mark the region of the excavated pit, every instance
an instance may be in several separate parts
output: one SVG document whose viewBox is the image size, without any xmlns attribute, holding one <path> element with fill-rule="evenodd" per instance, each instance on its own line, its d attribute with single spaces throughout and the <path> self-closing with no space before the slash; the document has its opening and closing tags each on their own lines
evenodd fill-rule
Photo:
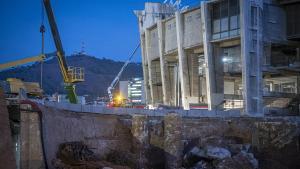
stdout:
<svg viewBox="0 0 300 169">
<path fill-rule="evenodd" d="M 299 145 L 300 141 L 300 118 L 296 116 L 284 117 L 200 117 L 196 118 L 186 117 L 171 112 L 164 116 L 150 116 L 136 112 L 132 115 L 119 115 L 73 112 L 39 105 L 42 117 L 41 124 L 38 112 L 22 110 L 20 124 L 21 132 L 20 136 L 21 148 L 20 152 L 21 160 L 20 165 L 39 167 L 45 167 L 44 155 L 49 168 L 74 168 L 74 164 L 81 169 L 79 165 L 89 168 L 101 168 L 105 167 L 116 168 L 153 168 L 157 169 L 192 168 L 234 168 L 258 168 L 262 169 L 279 168 L 295 169 L 300 168 L 300 150 Z M 65 158 L 61 158 L 62 146 L 64 151 L 70 150 L 72 159 L 75 153 L 78 157 L 71 162 Z M 92 153 L 92 159 L 85 156 Z"/>
</svg>

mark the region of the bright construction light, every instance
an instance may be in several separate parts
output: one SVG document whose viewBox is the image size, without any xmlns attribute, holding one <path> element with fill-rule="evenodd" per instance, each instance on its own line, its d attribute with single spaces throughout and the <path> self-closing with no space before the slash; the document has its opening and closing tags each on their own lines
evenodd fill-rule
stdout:
<svg viewBox="0 0 300 169">
<path fill-rule="evenodd" d="M 141 102 L 141 100 L 132 100 L 132 102 Z"/>
<path fill-rule="evenodd" d="M 117 101 L 122 101 L 122 99 L 123 99 L 121 95 L 118 95 L 116 98 Z"/>
<path fill-rule="evenodd" d="M 223 57 L 222 60 L 222 62 L 227 63 L 231 61 L 231 59 L 226 57 Z"/>
<path fill-rule="evenodd" d="M 135 93 L 137 94 L 132 94 L 132 96 L 141 96 L 141 94 Z"/>
</svg>

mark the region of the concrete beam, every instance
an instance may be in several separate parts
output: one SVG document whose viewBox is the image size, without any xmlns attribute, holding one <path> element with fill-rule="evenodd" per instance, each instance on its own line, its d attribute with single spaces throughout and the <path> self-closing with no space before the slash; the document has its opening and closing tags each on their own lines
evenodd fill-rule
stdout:
<svg viewBox="0 0 300 169">
<path fill-rule="evenodd" d="M 175 14 L 176 18 L 176 28 L 177 42 L 178 50 L 179 70 L 179 74 L 181 89 L 182 105 L 184 110 L 189 110 L 190 108 L 189 104 L 190 90 L 189 76 L 188 69 L 189 69 L 187 61 L 187 56 L 184 50 L 183 43 L 183 19 L 182 15 L 178 10 Z"/>
<path fill-rule="evenodd" d="M 148 83 L 150 86 L 150 102 L 147 102 L 153 105 L 154 103 L 154 95 L 153 91 L 152 76 L 152 72 L 151 61 L 149 57 L 150 55 L 150 41 L 149 43 L 150 37 L 150 30 L 148 29 L 146 29 L 145 34 L 145 43 L 146 49 L 145 47 L 146 51 L 146 57 L 148 64 L 148 72 L 149 76 L 148 74 L 149 80 L 148 78 Z"/>
<path fill-rule="evenodd" d="M 170 92 L 171 88 L 170 83 L 168 83 L 169 80 L 167 72 L 168 72 L 168 64 L 166 58 L 164 57 L 165 41 L 164 37 L 165 31 L 163 28 L 163 24 L 161 20 L 159 20 L 157 24 L 158 35 L 159 45 L 160 64 L 161 73 L 162 85 L 163 97 L 163 101 L 164 105 L 171 105 L 171 94 Z"/>
</svg>

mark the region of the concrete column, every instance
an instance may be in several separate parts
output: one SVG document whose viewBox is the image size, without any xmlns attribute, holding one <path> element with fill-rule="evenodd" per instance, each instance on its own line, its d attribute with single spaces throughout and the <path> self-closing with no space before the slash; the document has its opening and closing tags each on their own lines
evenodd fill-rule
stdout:
<svg viewBox="0 0 300 169">
<path fill-rule="evenodd" d="M 176 26 L 177 44 L 178 50 L 179 70 L 179 75 L 181 87 L 181 89 L 182 105 L 184 110 L 189 110 L 190 108 L 189 104 L 190 90 L 189 76 L 188 69 L 187 56 L 184 50 L 183 45 L 183 19 L 182 15 L 178 10 L 175 14 L 176 18 Z"/>
<path fill-rule="evenodd" d="M 170 113 L 164 117 L 164 140 L 165 160 L 165 168 L 168 169 L 176 169 L 181 168 L 182 164 L 183 147 L 182 138 L 182 118 L 179 114 L 175 113 Z"/>
<path fill-rule="evenodd" d="M 150 41 L 149 43 L 150 37 L 150 30 L 146 29 L 145 32 L 145 38 L 146 52 L 146 56 L 148 64 L 148 74 L 149 72 L 148 78 L 149 76 L 148 82 L 150 86 L 150 95 L 151 99 L 150 100 L 150 104 L 154 105 L 154 96 L 153 89 L 152 78 L 152 74 L 151 59 L 149 58 L 150 52 Z"/>
<path fill-rule="evenodd" d="M 240 7 L 241 37 L 241 48 L 242 68 L 243 90 L 244 105 L 244 109 L 243 115 L 255 116 L 259 116 L 263 115 L 263 99 L 262 97 L 263 91 L 262 67 L 263 51 L 262 18 L 262 10 L 263 6 L 262 4 L 262 0 L 256 0 L 255 3 L 250 1 L 240 0 Z M 256 3 L 258 16 L 253 18 L 257 21 L 257 25 L 251 25 L 251 5 Z"/>
<path fill-rule="evenodd" d="M 207 97 L 208 109 L 211 110 L 216 109 L 216 108 L 219 103 L 218 98 L 216 94 L 216 80 L 215 69 L 213 51 L 213 47 L 210 41 L 211 39 L 211 18 L 210 13 L 208 7 L 208 3 L 202 0 L 201 5 L 201 16 L 203 41 L 204 55 L 205 59 L 206 87 L 206 93 Z"/>
<path fill-rule="evenodd" d="M 165 44 L 164 34 L 165 32 L 163 28 L 163 24 L 161 20 L 159 20 L 157 24 L 158 36 L 159 42 L 159 46 L 160 64 L 161 74 L 162 82 L 163 100 L 164 105 L 166 105 L 170 106 L 171 104 L 171 97 L 170 89 L 171 87 L 169 82 L 168 84 L 168 81 L 169 79 L 167 74 L 168 70 L 168 64 L 166 59 L 164 56 L 164 51 L 165 47 L 164 42 Z"/>
<path fill-rule="evenodd" d="M 149 149 L 150 141 L 148 127 L 148 116 L 146 115 L 133 115 L 132 120 L 132 127 L 131 131 L 133 136 L 133 143 L 134 151 L 138 156 L 138 164 L 137 168 L 144 169 L 142 168 L 147 168 L 147 161 L 146 154 L 148 147 Z"/>
<path fill-rule="evenodd" d="M 14 148 L 12 139 L 11 134 L 11 132 L 9 120 L 9 114 L 7 108 L 6 101 L 4 98 L 3 91 L 0 87 L 0 168 L 11 169 L 15 169 L 16 167 L 16 163 L 14 153 Z"/>
<path fill-rule="evenodd" d="M 296 92 L 299 96 L 300 92 L 300 76 L 298 76 L 300 75 L 296 76 Z"/>
<path fill-rule="evenodd" d="M 296 56 L 297 62 L 300 62 L 300 48 L 296 48 L 296 52 L 297 52 Z"/>
<path fill-rule="evenodd" d="M 39 116 L 37 112 L 23 111 L 21 111 L 20 124 L 20 144 L 21 146 L 20 151 L 21 160 L 20 158 L 21 163 L 20 165 L 22 169 L 31 169 L 45 168 L 43 156 L 41 137 L 40 126 Z"/>
<path fill-rule="evenodd" d="M 300 93 L 300 77 L 298 74 L 297 79 L 297 83 L 296 81 L 297 90 L 296 88 L 297 92 L 298 96 Z M 296 50 L 297 52 L 297 56 L 296 54 L 297 61 L 295 62 L 300 62 L 300 48 L 297 48 Z"/>
<path fill-rule="evenodd" d="M 142 32 L 143 32 L 142 24 L 143 20 L 142 21 L 142 16 L 140 16 L 138 17 L 139 23 L 140 40 L 141 49 L 142 59 L 143 76 L 144 88 L 144 89 L 146 104 L 148 104 L 149 99 L 150 101 L 150 97 L 149 93 L 150 95 L 148 88 L 148 78 L 147 71 L 149 70 L 146 70 L 146 62 L 147 62 L 145 58 L 147 57 L 146 53 L 145 38 Z"/>
<path fill-rule="evenodd" d="M 264 61 L 263 65 L 268 68 L 269 67 L 271 66 L 271 50 L 272 46 L 271 43 L 267 43 L 266 45 L 265 43 L 264 49 L 265 53 L 264 54 Z"/>
</svg>

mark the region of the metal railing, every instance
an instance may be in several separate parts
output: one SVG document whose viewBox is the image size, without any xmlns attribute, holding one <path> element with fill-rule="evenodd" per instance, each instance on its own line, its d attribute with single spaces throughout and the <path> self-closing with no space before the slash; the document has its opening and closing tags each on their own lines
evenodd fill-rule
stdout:
<svg viewBox="0 0 300 169">
<path fill-rule="evenodd" d="M 84 69 L 80 67 L 76 67 L 70 66 L 68 68 L 68 75 L 72 83 L 80 82 L 84 81 Z"/>
</svg>

